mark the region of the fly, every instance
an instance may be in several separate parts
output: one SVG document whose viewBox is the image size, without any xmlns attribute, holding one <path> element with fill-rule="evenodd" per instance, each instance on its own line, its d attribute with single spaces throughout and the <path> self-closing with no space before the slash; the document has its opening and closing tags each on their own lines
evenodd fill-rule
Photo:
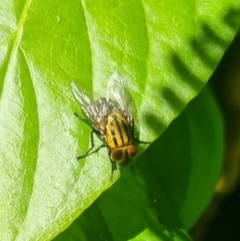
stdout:
<svg viewBox="0 0 240 241">
<path fill-rule="evenodd" d="M 137 152 L 137 149 L 134 143 L 136 141 L 140 143 L 149 144 L 149 142 L 144 142 L 137 139 L 135 135 L 135 130 L 134 113 L 135 107 L 133 99 L 127 87 L 126 79 L 115 72 L 109 79 L 106 98 L 101 98 L 94 102 L 93 103 L 84 91 L 80 91 L 74 83 L 72 83 L 72 91 L 74 96 L 86 116 L 82 117 L 75 113 L 77 117 L 92 127 L 91 136 L 91 146 L 85 154 L 77 157 L 78 160 L 83 158 L 93 153 L 91 151 L 94 147 L 94 142 L 93 135 L 94 133 L 100 137 L 104 144 L 97 149 L 97 150 L 104 145 L 108 148 L 108 155 L 112 165 L 111 178 L 112 180 L 115 164 L 116 163 L 124 166 L 131 162 L 131 160 Z"/>
</svg>

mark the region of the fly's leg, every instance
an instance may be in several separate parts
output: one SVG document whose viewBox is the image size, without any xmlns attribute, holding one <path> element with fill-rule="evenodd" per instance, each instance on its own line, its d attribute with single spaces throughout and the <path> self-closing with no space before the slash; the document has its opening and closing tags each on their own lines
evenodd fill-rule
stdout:
<svg viewBox="0 0 240 241">
<path fill-rule="evenodd" d="M 114 169 L 115 171 L 116 166 L 116 162 L 111 159 L 111 151 L 109 147 L 108 149 L 108 156 L 111 163 L 111 172 L 110 181 L 114 180 L 113 179 Z"/>
<path fill-rule="evenodd" d="M 103 145 L 99 146 L 96 150 L 91 153 L 89 152 L 94 148 L 95 144 L 94 146 L 94 140 L 93 135 L 94 133 L 99 136 L 100 134 L 97 130 L 93 129 L 92 128 L 91 135 L 91 146 L 87 152 L 83 155 L 76 157 L 78 161 L 79 160 L 86 157 L 87 156 L 96 152 L 102 147 L 105 145 Z M 79 115 L 75 112 L 74 111 L 74 115 L 79 119 L 87 124 L 91 126 L 89 122 L 85 119 Z"/>
<path fill-rule="evenodd" d="M 131 159 L 129 161 L 130 170 L 134 169 L 133 168 L 133 165 Z"/>
<path fill-rule="evenodd" d="M 91 126 L 91 124 L 85 119 L 78 114 L 79 113 L 74 112 L 74 115 L 79 119 L 87 124 Z"/>
<path fill-rule="evenodd" d="M 114 180 L 113 179 L 113 176 L 115 167 L 115 163 L 111 160 L 111 172 L 110 181 Z"/>
<path fill-rule="evenodd" d="M 104 146 L 102 145 L 95 150 L 94 152 L 90 153 L 90 151 L 94 148 L 95 144 L 94 146 L 94 140 L 93 135 L 94 133 L 98 135 L 99 135 L 99 132 L 94 129 L 92 129 L 91 134 L 91 146 L 87 152 L 83 155 L 77 157 L 77 160 L 79 160 L 91 154 L 92 154 L 97 151 L 102 147 Z"/>
<path fill-rule="evenodd" d="M 83 155 L 77 157 L 76 156 L 77 160 L 79 160 L 85 157 L 93 154 L 99 150 L 101 148 L 105 146 L 103 143 L 102 145 L 101 145 L 95 149 L 95 150 L 90 153 L 89 153 L 93 147 L 92 147 Z"/>
<path fill-rule="evenodd" d="M 141 144 L 151 144 L 151 142 L 143 141 L 140 140 L 136 138 L 134 138 L 134 140 Z"/>
</svg>

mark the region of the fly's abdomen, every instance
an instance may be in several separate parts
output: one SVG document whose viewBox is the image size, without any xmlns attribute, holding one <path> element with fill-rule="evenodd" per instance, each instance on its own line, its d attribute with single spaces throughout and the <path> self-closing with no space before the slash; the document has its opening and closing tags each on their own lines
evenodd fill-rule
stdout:
<svg viewBox="0 0 240 241">
<path fill-rule="evenodd" d="M 121 147 L 130 145 L 132 142 L 132 138 L 130 128 L 130 126 L 126 120 L 123 115 L 116 113 L 112 113 L 114 114 L 110 114 L 107 118 L 106 131 L 106 141 L 111 150 Z"/>
</svg>

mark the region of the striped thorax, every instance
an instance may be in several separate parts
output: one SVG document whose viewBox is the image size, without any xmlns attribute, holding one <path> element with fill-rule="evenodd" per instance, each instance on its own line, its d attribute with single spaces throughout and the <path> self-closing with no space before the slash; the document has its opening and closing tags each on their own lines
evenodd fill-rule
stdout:
<svg viewBox="0 0 240 241">
<path fill-rule="evenodd" d="M 105 141 L 106 143 L 109 147 L 111 151 L 111 158 L 116 161 L 120 164 L 124 164 L 127 160 L 129 160 L 135 155 L 137 151 L 136 147 L 132 144 L 133 142 L 133 131 L 131 126 L 127 121 L 126 117 L 121 113 L 112 113 L 107 117 L 106 130 Z"/>
</svg>

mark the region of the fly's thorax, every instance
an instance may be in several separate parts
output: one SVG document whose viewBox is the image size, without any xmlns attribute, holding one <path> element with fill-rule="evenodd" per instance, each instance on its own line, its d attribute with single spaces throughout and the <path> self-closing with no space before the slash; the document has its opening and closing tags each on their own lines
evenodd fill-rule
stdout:
<svg viewBox="0 0 240 241">
<path fill-rule="evenodd" d="M 129 122 L 127 120 L 125 116 L 120 113 L 112 113 L 107 117 L 106 124 L 105 129 L 106 127 L 105 139 L 106 143 L 112 151 L 113 150 L 122 147 L 128 146 L 132 144 L 133 139 L 132 135 L 131 126 Z"/>
<path fill-rule="evenodd" d="M 131 158 L 133 158 L 137 152 L 137 150 L 136 146 L 132 145 L 128 145 L 130 146 L 127 146 L 115 149 L 111 152 L 111 159 L 115 161 L 119 164 L 127 164 Z"/>
</svg>

